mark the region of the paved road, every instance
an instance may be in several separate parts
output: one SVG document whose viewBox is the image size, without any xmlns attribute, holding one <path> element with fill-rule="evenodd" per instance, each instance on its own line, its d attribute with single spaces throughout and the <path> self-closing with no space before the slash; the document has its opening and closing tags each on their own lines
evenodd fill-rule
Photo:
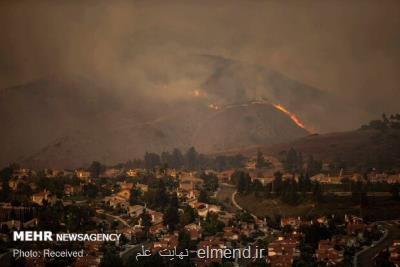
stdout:
<svg viewBox="0 0 400 267">
<path fill-rule="evenodd" d="M 372 247 L 369 249 L 361 253 L 357 257 L 357 266 L 364 267 L 373 267 L 374 265 L 374 257 L 380 252 L 388 247 L 392 244 L 393 240 L 398 239 L 400 238 L 400 229 L 398 223 L 397 225 L 395 221 L 387 221 L 383 222 L 379 222 L 378 224 L 380 225 L 388 231 L 386 238 L 385 238 L 378 244 L 374 247 Z"/>
</svg>

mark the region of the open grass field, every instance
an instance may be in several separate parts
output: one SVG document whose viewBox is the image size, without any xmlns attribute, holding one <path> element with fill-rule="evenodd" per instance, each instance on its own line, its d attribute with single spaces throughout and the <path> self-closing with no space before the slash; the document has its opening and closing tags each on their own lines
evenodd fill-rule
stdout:
<svg viewBox="0 0 400 267">
<path fill-rule="evenodd" d="M 287 216 L 304 216 L 310 212 L 311 212 L 314 207 L 314 204 L 310 202 L 306 202 L 302 204 L 295 206 L 288 205 L 284 203 L 277 199 L 268 199 L 261 197 L 257 197 L 251 194 L 252 195 L 237 195 L 236 200 L 239 205 L 251 213 L 255 214 L 256 216 L 261 217 L 267 216 L 272 217 L 276 215 Z"/>
</svg>

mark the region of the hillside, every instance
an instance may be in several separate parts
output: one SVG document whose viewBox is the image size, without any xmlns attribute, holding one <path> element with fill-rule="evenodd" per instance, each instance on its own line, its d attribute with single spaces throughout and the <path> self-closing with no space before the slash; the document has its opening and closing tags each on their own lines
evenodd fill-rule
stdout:
<svg viewBox="0 0 400 267">
<path fill-rule="evenodd" d="M 105 129 L 99 132 L 77 133 L 57 141 L 34 154 L 22 160 L 22 164 L 37 167 L 51 166 L 62 167 L 76 167 L 95 159 L 108 163 L 122 162 L 137 157 L 142 157 L 146 151 L 161 152 L 175 148 L 186 149 L 190 146 L 194 146 L 204 153 L 210 153 L 225 148 L 238 148 L 249 144 L 253 145 L 260 144 L 271 144 L 279 140 L 288 140 L 308 134 L 305 130 L 298 127 L 286 115 L 269 105 L 255 105 L 251 104 L 247 107 L 233 108 L 226 110 L 216 111 L 215 114 L 209 114 L 209 109 L 187 109 L 183 112 L 178 112 L 163 119 L 112 129 Z M 284 135 L 278 133 L 283 130 L 290 134 Z M 201 120 L 195 120 L 191 118 L 203 116 Z"/>
<path fill-rule="evenodd" d="M 333 95 L 314 87 L 291 78 L 282 73 L 268 68 L 214 56 L 203 56 L 200 61 L 211 66 L 214 71 L 210 73 L 202 84 L 202 88 L 215 97 L 223 104 L 229 104 L 243 101 L 245 99 L 266 99 L 273 103 L 280 104 L 300 115 L 303 123 L 315 132 L 328 132 L 341 131 L 354 128 L 354 125 L 362 122 L 358 116 L 360 111 L 355 108 L 355 105 L 348 103 L 338 96 Z"/>
<path fill-rule="evenodd" d="M 328 116 L 333 112 L 329 107 L 338 103 L 334 97 L 315 88 L 293 80 L 275 71 L 224 58 L 204 55 L 187 58 L 176 67 L 181 76 L 178 80 L 183 80 L 195 77 L 201 95 L 191 95 L 193 88 L 178 88 L 184 92 L 183 96 L 175 95 L 174 83 L 168 80 L 154 81 L 154 89 L 165 83 L 164 89 L 149 94 L 147 90 L 133 84 L 129 92 L 125 89 L 103 87 L 90 80 L 79 77 L 70 78 L 52 77 L 10 88 L 0 90 L 0 119 L 3 130 L 0 134 L 0 165 L 3 166 L 11 162 L 19 162 L 27 166 L 38 167 L 75 167 L 96 160 L 111 164 L 143 156 L 146 151 L 161 152 L 175 147 L 186 149 L 193 144 L 200 152 L 210 153 L 252 146 L 267 146 L 288 141 L 307 135 L 308 132 L 295 124 L 288 115 L 274 108 L 272 104 L 282 104 L 301 118 L 307 127 L 319 124 L 321 120 L 318 116 Z M 208 70 L 201 75 L 197 74 L 199 68 Z"/>
<path fill-rule="evenodd" d="M 265 152 L 280 157 L 284 151 L 287 151 L 292 148 L 306 155 L 312 155 L 317 158 L 326 161 L 332 161 L 341 160 L 352 166 L 365 165 L 372 167 L 388 167 L 400 164 L 400 130 L 392 129 L 384 131 L 370 129 L 368 130 L 358 130 L 347 132 L 324 134 L 314 134 L 285 143 L 262 148 Z"/>
<path fill-rule="evenodd" d="M 138 102 L 130 108 L 120 104 L 119 100 L 100 91 L 102 89 L 92 90 L 97 94 L 87 95 L 93 91 L 75 90 L 70 84 L 53 81 L 39 82 L 5 91 L 0 98 L 1 108 L 2 124 L 7 131 L 1 132 L 1 163 L 18 162 L 26 166 L 39 167 L 77 167 L 95 160 L 111 164 L 142 156 L 147 151 L 161 152 L 175 148 L 186 149 L 193 144 L 200 152 L 209 153 L 225 149 L 231 149 L 251 145 L 268 145 L 306 135 L 307 131 L 299 127 L 285 114 L 268 103 L 258 103 L 246 102 L 240 105 L 232 105 L 215 110 L 210 108 L 200 101 L 194 100 L 181 101 L 175 105 L 152 105 L 150 101 L 146 101 L 146 110 Z M 88 88 L 86 83 L 80 83 L 81 88 Z"/>
<path fill-rule="evenodd" d="M 198 147 L 203 149 L 208 152 L 213 152 L 222 151 L 234 148 L 240 148 L 258 144 L 262 144 L 266 145 L 283 142 L 285 140 L 290 140 L 297 137 L 304 136 L 308 134 L 306 130 L 299 127 L 285 114 L 275 108 L 271 104 L 263 103 L 248 103 L 245 104 L 230 106 L 218 112 L 202 123 L 200 127 L 195 133 L 193 143 Z"/>
</svg>

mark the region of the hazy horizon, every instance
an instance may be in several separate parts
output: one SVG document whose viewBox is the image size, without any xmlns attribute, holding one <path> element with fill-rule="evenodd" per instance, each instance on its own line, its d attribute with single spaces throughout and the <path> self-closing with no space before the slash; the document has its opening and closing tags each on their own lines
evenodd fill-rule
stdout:
<svg viewBox="0 0 400 267">
<path fill-rule="evenodd" d="M 55 151 L 54 155 L 89 152 L 88 157 L 111 157 L 124 158 L 134 153 L 197 145 L 205 151 L 229 149 L 234 146 L 265 145 L 291 140 L 304 134 L 301 125 L 312 133 L 325 133 L 354 130 L 385 113 L 390 114 L 398 113 L 400 54 L 400 1 L 308 1 L 177 1 L 56 1 L 1 1 L 0 6 L 0 98 L 0 117 L 6 130 L 0 137 L 4 150 L 3 160 L 12 160 L 39 154 L 64 139 L 65 152 Z M 298 128 L 286 117 L 269 107 L 249 107 L 238 113 L 223 108 L 240 103 L 246 103 L 253 100 L 261 100 L 271 105 L 279 105 L 299 118 Z M 3 90 L 17 85 L 24 90 Z M 134 142 L 128 150 L 126 142 Z"/>
<path fill-rule="evenodd" d="M 165 92 L 159 85 L 163 83 L 180 87 L 196 84 L 207 69 L 201 66 L 184 76 L 178 65 L 180 61 L 191 55 L 210 54 L 264 67 L 278 71 L 293 79 L 338 96 L 361 111 L 358 115 L 360 121 L 373 117 L 382 112 L 392 113 L 396 111 L 399 96 L 400 40 L 397 31 L 400 26 L 400 6 L 398 1 L 326 1 L 322 2 L 310 1 L 237 1 L 233 2 L 221 1 L 167 1 L 136 1 L 128 3 L 121 1 L 110 3 L 103 1 L 90 2 L 14 1 L 3 1 L 0 6 L 2 28 L 0 32 L 0 89 L 22 84 L 44 77 L 79 75 L 92 79 L 110 90 L 123 93 L 130 90 L 150 91 L 154 95 L 168 94 L 172 97 L 183 95 L 187 89 L 175 88 Z"/>
</svg>

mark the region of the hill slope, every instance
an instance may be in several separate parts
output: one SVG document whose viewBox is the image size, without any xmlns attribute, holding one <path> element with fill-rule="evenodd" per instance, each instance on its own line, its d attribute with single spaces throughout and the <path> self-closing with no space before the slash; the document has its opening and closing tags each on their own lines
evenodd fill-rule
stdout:
<svg viewBox="0 0 400 267">
<path fill-rule="evenodd" d="M 316 134 L 297 139 L 286 143 L 274 145 L 263 149 L 266 152 L 277 156 L 281 156 L 283 151 L 287 151 L 292 148 L 307 155 L 312 155 L 317 158 L 326 161 L 334 161 L 341 160 L 352 166 L 357 166 L 364 165 L 379 168 L 381 167 L 400 166 L 400 130 L 391 129 L 387 131 L 371 130 L 360 130 L 345 132 L 318 135 Z"/>
<path fill-rule="evenodd" d="M 215 56 L 202 56 L 200 62 L 206 62 L 214 70 L 205 80 L 202 85 L 202 88 L 222 102 L 222 104 L 227 104 L 254 99 L 266 99 L 273 103 L 283 105 L 289 110 L 299 115 L 304 123 L 315 132 L 328 132 L 341 131 L 354 128 L 354 124 L 361 124 L 360 115 L 364 111 L 357 110 L 353 104 L 345 102 L 342 98 L 320 90 L 319 89 L 286 76 L 281 73 L 271 69 Z"/>
<path fill-rule="evenodd" d="M 209 109 L 185 109 L 185 112 L 178 112 L 163 119 L 136 124 L 131 124 L 124 127 L 93 132 L 79 133 L 63 138 L 44 148 L 38 152 L 22 160 L 25 165 L 37 167 L 53 166 L 58 167 L 75 167 L 94 160 L 110 163 L 122 162 L 137 157 L 141 157 L 147 151 L 161 152 L 167 150 L 171 150 L 176 147 L 183 149 L 194 146 L 204 153 L 209 153 L 223 149 L 237 148 L 248 145 L 265 144 L 273 144 L 278 140 L 282 141 L 306 135 L 306 131 L 293 123 L 286 115 L 269 105 L 261 105 L 251 104 L 247 107 L 235 108 L 209 113 Z M 282 130 L 289 134 L 283 135 L 279 134 Z M 201 117 L 201 120 L 193 120 L 194 117 Z"/>
<path fill-rule="evenodd" d="M 168 100 L 144 93 L 147 88 L 136 88 L 134 84 L 131 91 L 127 92 L 102 87 L 90 81 L 79 78 L 69 79 L 51 78 L 34 82 L 0 91 L 0 121 L 4 130 L 0 132 L 0 166 L 13 162 L 21 162 L 32 167 L 74 167 L 97 160 L 110 164 L 142 156 L 147 151 L 161 152 L 176 147 L 184 149 L 193 144 L 201 152 L 208 153 L 251 146 L 265 146 L 291 140 L 309 134 L 305 130 L 296 126 L 287 115 L 270 105 L 275 102 L 285 105 L 307 122 L 306 126 L 319 122 L 320 118 L 311 114 L 328 114 L 333 111 L 328 107 L 337 103 L 335 98 L 317 89 L 288 78 L 278 72 L 220 57 L 206 56 L 196 56 L 177 66 L 177 70 L 184 69 L 181 80 L 196 76 L 199 89 L 205 93 L 199 97 L 172 98 Z M 200 76 L 195 71 L 200 67 L 207 69 L 207 73 Z M 210 103 L 216 103 L 220 108 L 216 110 L 209 108 Z M 253 99 L 265 99 L 259 103 L 252 102 Z M 174 93 L 162 91 L 163 94 Z M 316 108 L 322 112 L 314 112 Z M 165 80 L 167 89 L 169 84 Z"/>
</svg>

